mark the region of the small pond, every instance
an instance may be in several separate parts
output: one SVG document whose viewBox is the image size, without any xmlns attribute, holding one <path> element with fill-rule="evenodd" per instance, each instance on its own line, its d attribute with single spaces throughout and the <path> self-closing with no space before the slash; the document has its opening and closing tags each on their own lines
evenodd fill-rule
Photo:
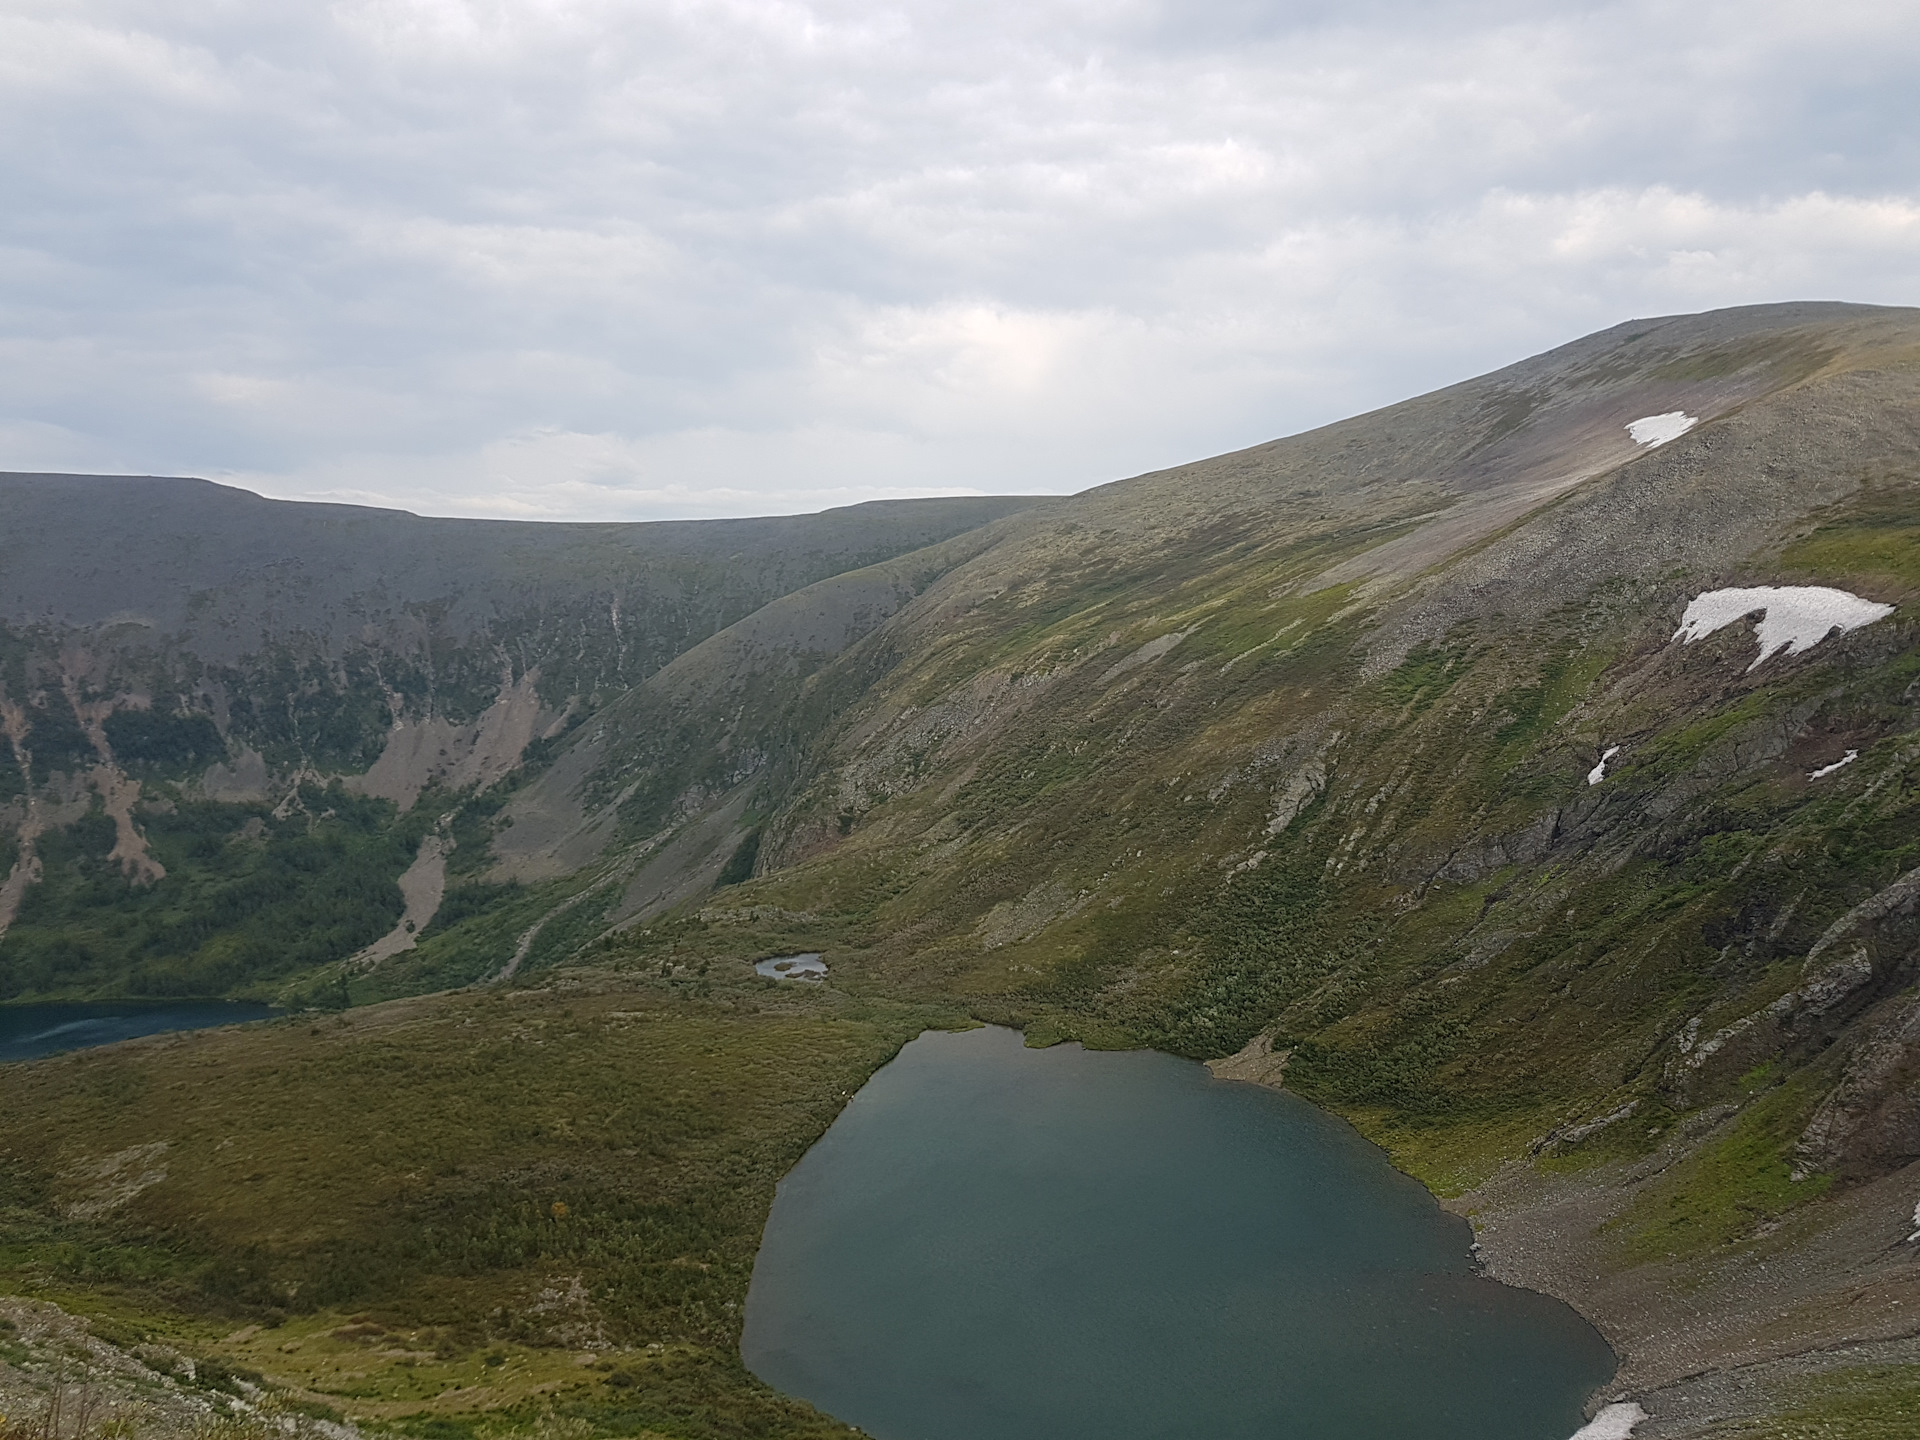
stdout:
<svg viewBox="0 0 1920 1440">
<path fill-rule="evenodd" d="M 824 979 L 829 970 L 820 953 L 805 953 L 766 959 L 756 963 L 755 969 L 760 975 L 778 979 L 789 979 L 818 982 Z"/>
<path fill-rule="evenodd" d="M 64 1051 L 88 1048 L 146 1035 L 214 1027 L 268 1018 L 280 1012 L 265 1004 L 212 1001 L 147 1002 L 130 1001 L 0 1005 L 0 1062 L 34 1059 Z"/>
<path fill-rule="evenodd" d="M 1611 1377 L 1616 1362 L 1599 1334 L 1564 1303 L 1477 1276 L 1470 1259 L 1471 1231 L 1341 1120 L 1283 1092 L 1214 1080 L 1202 1066 L 1154 1052 L 1092 1053 L 1072 1045 L 1029 1051 L 1015 1031 L 925 1033 L 874 1077 L 780 1186 L 753 1276 L 745 1320 L 744 1359 L 759 1377 L 884 1440 L 1562 1440 L 1581 1428 L 1583 1400 Z"/>
</svg>

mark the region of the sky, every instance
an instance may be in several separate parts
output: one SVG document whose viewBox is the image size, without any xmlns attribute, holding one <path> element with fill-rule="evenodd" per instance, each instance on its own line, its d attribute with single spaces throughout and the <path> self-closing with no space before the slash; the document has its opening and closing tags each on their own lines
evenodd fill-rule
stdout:
<svg viewBox="0 0 1920 1440">
<path fill-rule="evenodd" d="M 1295 432 L 1466 378 L 1625 319 L 1795 298 L 1920 303 L 1920 0 L 1556 3 L 1545 0 L 967 0 L 955 3 L 830 0 L 0 0 L 0 469 L 202 475 L 279 497 L 400 506 L 424 514 L 605 521 L 798 512 L 892 495 L 1064 492 Z"/>
</svg>

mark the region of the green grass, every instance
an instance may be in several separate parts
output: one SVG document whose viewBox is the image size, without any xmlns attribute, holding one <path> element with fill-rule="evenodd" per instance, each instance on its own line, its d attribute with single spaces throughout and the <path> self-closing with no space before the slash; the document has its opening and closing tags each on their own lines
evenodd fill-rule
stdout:
<svg viewBox="0 0 1920 1440">
<path fill-rule="evenodd" d="M 1781 565 L 1827 581 L 1855 577 L 1889 583 L 1908 590 L 1920 589 L 1920 509 L 1909 486 L 1866 486 L 1855 500 L 1804 537 L 1783 549 L 1779 557 Z"/>
<path fill-rule="evenodd" d="M 9 1068 L 0 1131 L 0 1287 L 108 1317 L 125 1331 L 162 1334 L 368 1420 L 490 1412 L 530 1417 L 549 1405 L 595 1415 L 595 1425 L 691 1437 L 825 1432 L 829 1422 L 752 1381 L 736 1358 L 745 1289 L 774 1185 L 870 1073 L 938 1014 L 745 984 L 701 1000 L 668 985 L 605 978 L 560 989 L 436 997 L 78 1054 Z M 165 1174 L 101 1214 L 87 1211 L 120 1177 Z M 594 1366 L 577 1363 L 583 1345 L 600 1346 Z"/>
<path fill-rule="evenodd" d="M 1779 1411 L 1767 1417 L 1726 1422 L 1703 1432 L 1714 1440 L 1911 1440 L 1920 1411 L 1920 1365 L 1853 1367 L 1788 1383 L 1778 1388 Z"/>
<path fill-rule="evenodd" d="M 1833 1179 L 1817 1173 L 1796 1180 L 1789 1152 L 1822 1092 L 1811 1076 L 1803 1072 L 1761 1093 L 1731 1125 L 1726 1136 L 1684 1158 L 1643 1190 L 1611 1227 L 1622 1232 L 1627 1256 L 1640 1261 L 1692 1256 L 1748 1238 L 1762 1222 L 1774 1220 L 1824 1194 Z"/>
<path fill-rule="evenodd" d="M 1413 648 L 1401 664 L 1379 682 L 1380 696 L 1389 705 L 1417 713 L 1428 708 L 1464 676 L 1471 663 L 1471 657 L 1464 647 L 1438 647 L 1422 645 Z"/>
<path fill-rule="evenodd" d="M 1725 342 L 1682 354 L 1653 368 L 1648 374 L 1655 380 L 1690 381 L 1714 379 L 1763 368 L 1774 373 L 1776 383 L 1801 379 L 1816 372 L 1833 360 L 1837 351 L 1801 336 L 1786 340 L 1771 336 Z"/>
</svg>

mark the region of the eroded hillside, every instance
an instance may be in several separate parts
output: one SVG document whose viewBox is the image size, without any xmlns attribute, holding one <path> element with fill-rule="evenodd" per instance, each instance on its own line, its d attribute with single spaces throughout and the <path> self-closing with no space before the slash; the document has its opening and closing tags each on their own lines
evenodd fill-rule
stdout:
<svg viewBox="0 0 1920 1440">
<path fill-rule="evenodd" d="M 438 910 L 421 899 L 484 869 L 485 822 L 502 783 L 542 763 L 560 736 L 690 647 L 791 590 L 982 526 L 1031 503 L 1013 498 L 888 502 L 786 519 L 622 525 L 551 525 L 441 520 L 347 506 L 288 504 L 189 479 L 0 475 L 0 864 L 0 995 L 326 995 L 344 976 L 315 970 L 354 958 L 356 974 L 405 948 Z"/>
</svg>

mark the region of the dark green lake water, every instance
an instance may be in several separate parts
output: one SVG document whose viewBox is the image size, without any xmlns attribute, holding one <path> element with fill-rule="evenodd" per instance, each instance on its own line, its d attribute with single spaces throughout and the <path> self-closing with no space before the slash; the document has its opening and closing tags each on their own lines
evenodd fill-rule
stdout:
<svg viewBox="0 0 1920 1440">
<path fill-rule="evenodd" d="M 1566 1440 L 1582 1425 L 1582 1402 L 1616 1367 L 1601 1336 L 1565 1304 L 1474 1275 L 1468 1228 L 1343 1122 L 1285 1093 L 1214 1080 L 1202 1066 L 1157 1053 L 1026 1049 L 1015 1031 L 923 1034 L 874 1077 L 780 1187 L 751 1282 L 742 1352 L 753 1373 L 884 1440 Z"/>
<path fill-rule="evenodd" d="M 176 1002 L 78 1002 L 0 1006 L 0 1062 L 38 1058 L 63 1051 L 87 1048 L 156 1033 L 214 1027 L 267 1018 L 279 1012 L 264 1004 L 212 1001 Z"/>
</svg>

